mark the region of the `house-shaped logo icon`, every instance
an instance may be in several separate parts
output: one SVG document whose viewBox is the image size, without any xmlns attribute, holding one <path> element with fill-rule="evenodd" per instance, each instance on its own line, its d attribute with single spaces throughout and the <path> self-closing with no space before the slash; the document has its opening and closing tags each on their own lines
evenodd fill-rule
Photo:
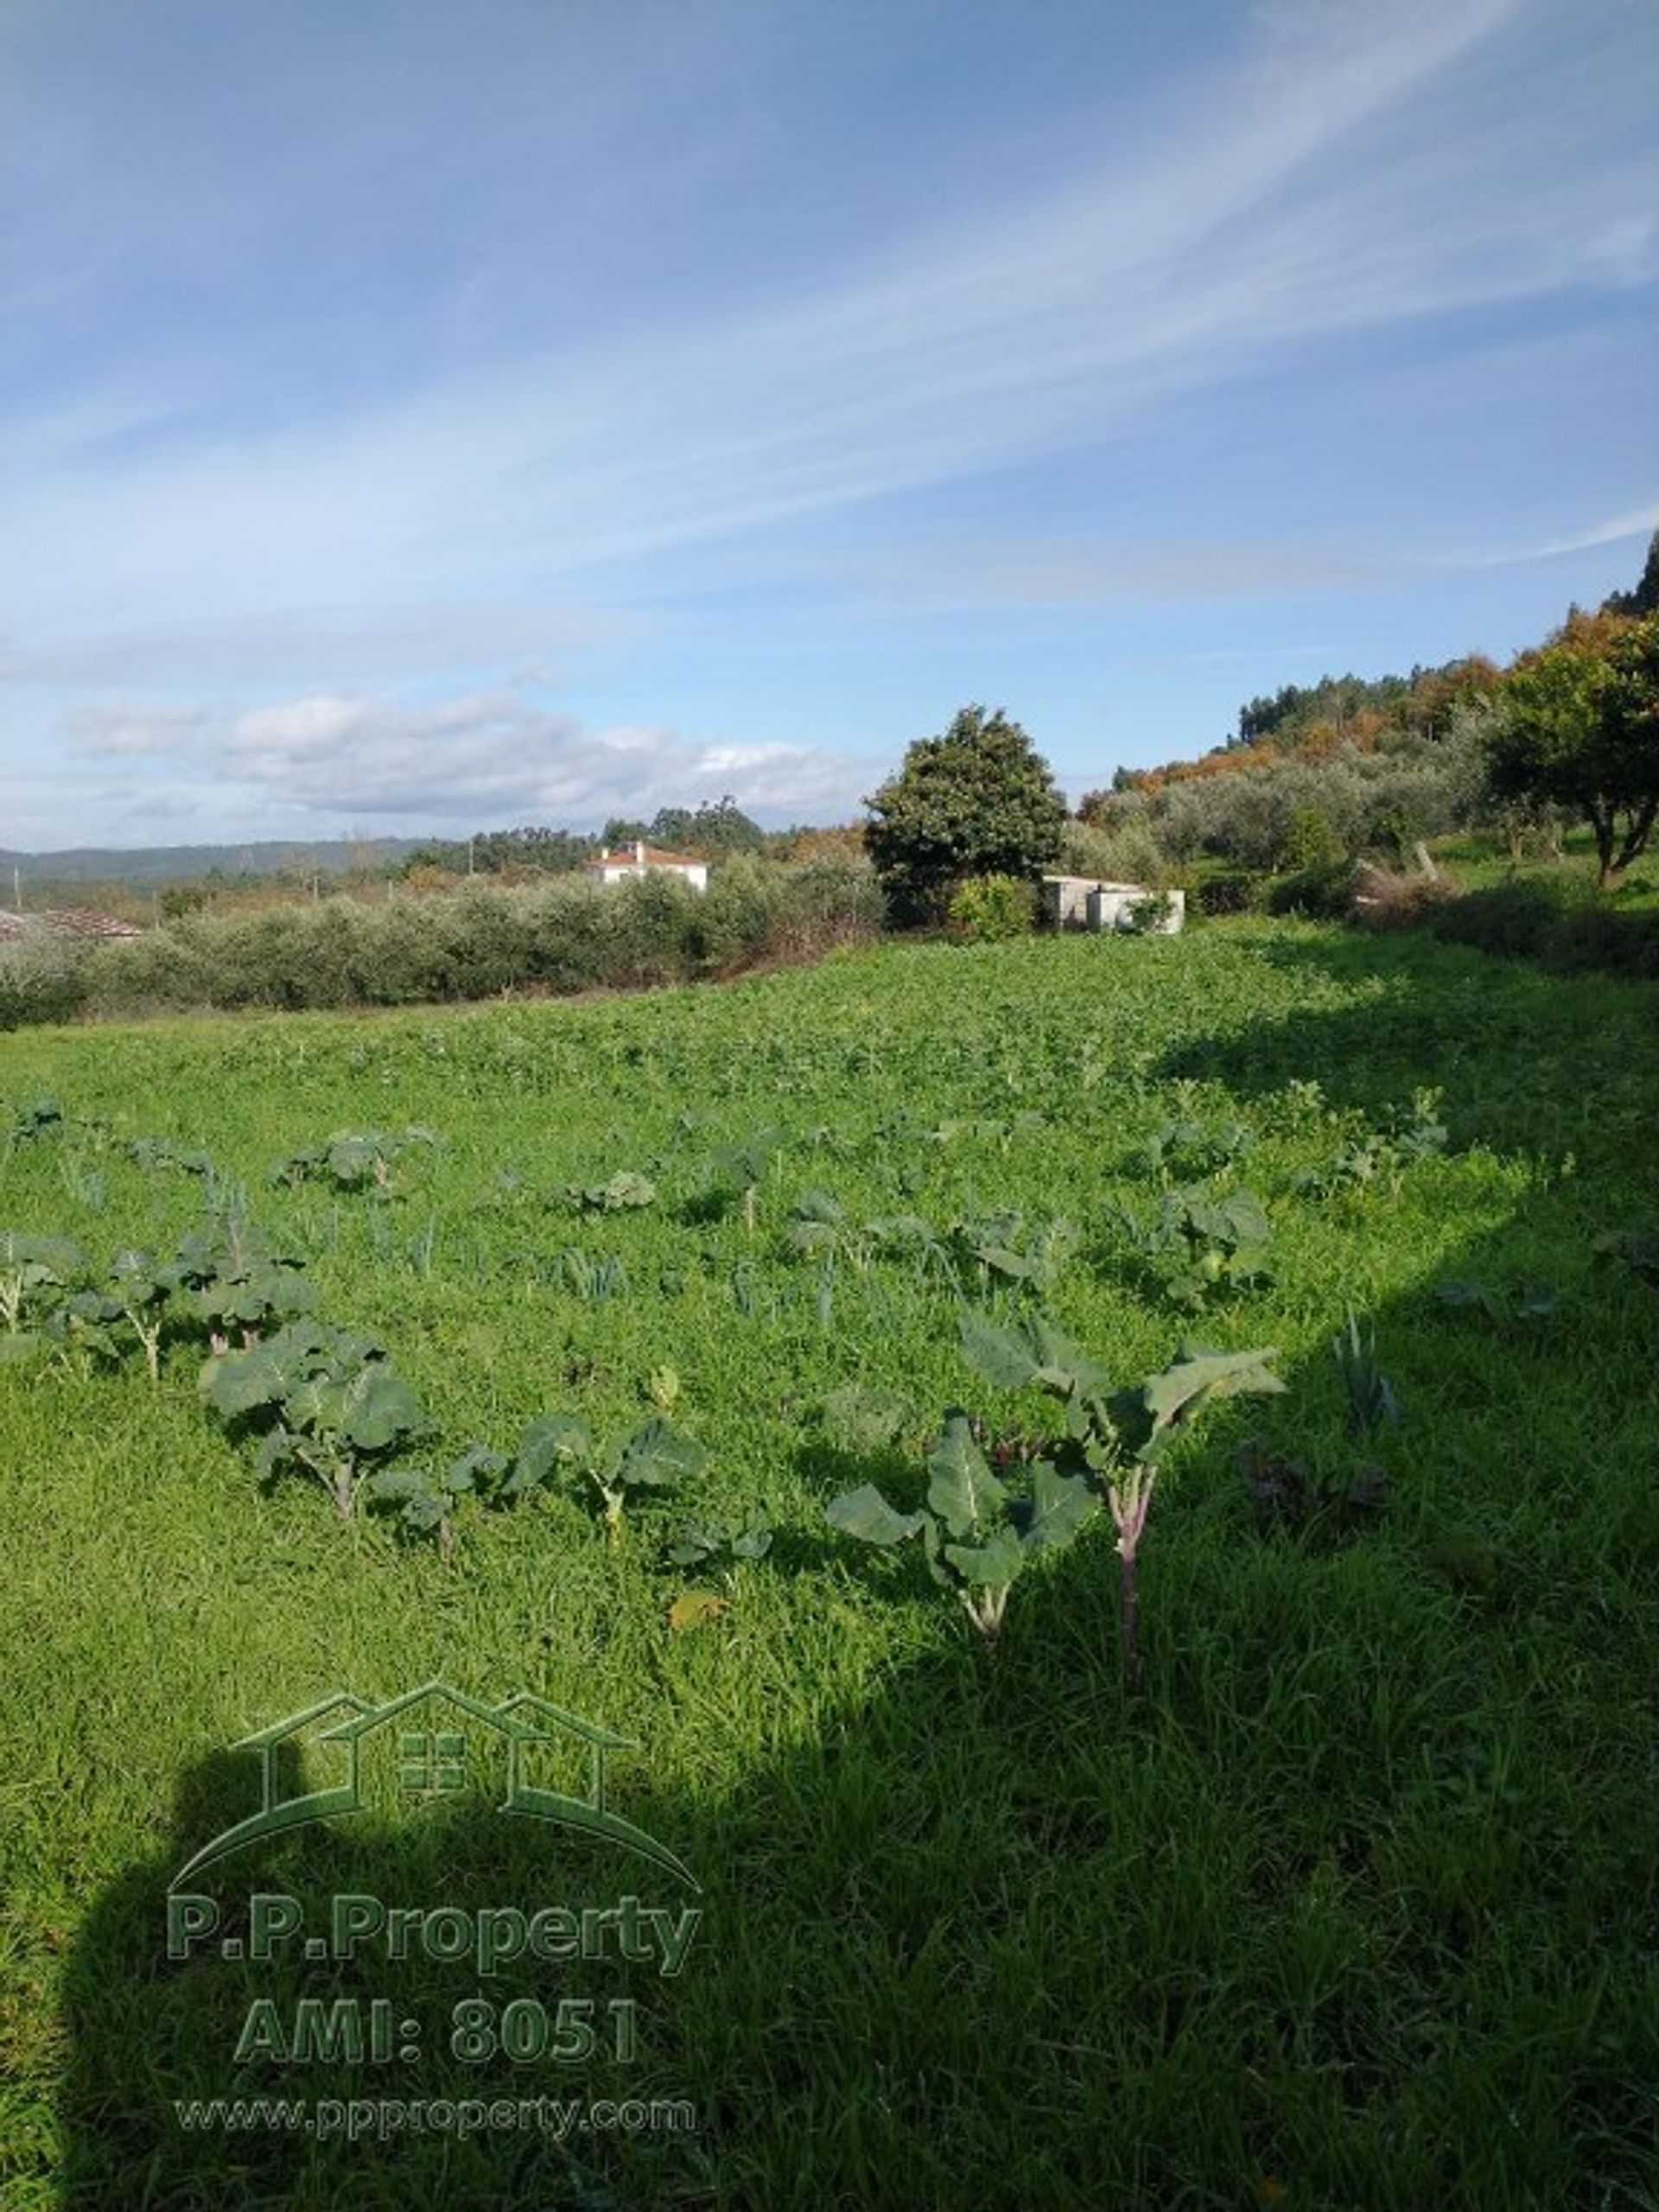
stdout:
<svg viewBox="0 0 1659 2212">
<path fill-rule="evenodd" d="M 524 1690 L 492 1707 L 442 1682 L 432 1681 L 378 1707 L 349 1691 L 337 1694 L 243 1740 L 234 1748 L 261 1757 L 262 1802 L 258 1810 L 213 1839 L 181 1867 L 169 1885 L 173 1890 L 227 1855 L 259 1839 L 369 1809 L 365 1784 L 372 1760 L 391 1767 L 400 1806 L 410 1809 L 486 1785 L 500 1791 L 497 1811 L 556 1823 L 613 1843 L 671 1874 L 696 1893 L 701 1886 L 677 1854 L 607 1804 L 606 1760 L 612 1752 L 636 1748 L 630 1740 Z M 546 1786 L 554 1752 L 568 1756 L 574 1745 L 583 1754 L 586 1790 Z M 326 1787 L 302 1791 L 293 1788 L 301 1746 L 329 1764 L 334 1777 Z"/>
</svg>

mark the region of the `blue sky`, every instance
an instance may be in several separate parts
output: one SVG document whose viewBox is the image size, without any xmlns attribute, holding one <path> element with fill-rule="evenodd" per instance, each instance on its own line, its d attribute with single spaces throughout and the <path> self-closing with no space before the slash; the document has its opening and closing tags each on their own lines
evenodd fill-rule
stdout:
<svg viewBox="0 0 1659 2212">
<path fill-rule="evenodd" d="M 1331 671 L 1376 674 L 1478 650 L 1503 659 L 1583 602 L 1633 582 L 1659 513 L 1659 8 L 1623 0 L 0 0 L 0 705 L 7 790 L 0 843 L 16 848 L 448 832 L 537 821 L 580 826 L 730 792 L 763 821 L 849 819 L 909 744 L 976 700 L 1021 720 L 1071 795 L 1224 738 L 1243 699 Z"/>
</svg>

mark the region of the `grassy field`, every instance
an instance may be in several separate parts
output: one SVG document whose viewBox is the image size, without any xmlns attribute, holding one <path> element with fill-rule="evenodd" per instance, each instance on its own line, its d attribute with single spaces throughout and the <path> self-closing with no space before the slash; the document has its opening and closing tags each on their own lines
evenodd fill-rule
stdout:
<svg viewBox="0 0 1659 2212">
<path fill-rule="evenodd" d="M 158 1377 L 71 1348 L 0 1366 L 0 2205 L 424 2212 L 474 2207 L 1156 2208 L 1619 2212 L 1659 2204 L 1659 1298 L 1596 1241 L 1659 1212 L 1655 997 L 1639 986 L 1561 980 L 1427 940 L 1242 922 L 1174 939 L 890 949 L 742 984 L 583 1003 L 377 1016 L 226 1019 L 16 1035 L 0 1059 L 0 1230 L 168 1252 L 208 1214 L 243 1217 L 302 1259 L 327 1319 L 378 1335 L 436 1427 L 432 1458 L 566 1412 L 619 1439 L 667 1402 L 707 1466 L 606 1532 L 574 1484 L 461 1518 L 454 1562 L 380 1516 L 341 1521 L 317 1483 L 259 1479 L 251 1446 L 200 1403 L 200 1344 L 177 1331 Z M 1004 1438 L 1042 1426 L 1052 1406 L 981 1383 L 957 1338 L 964 1305 L 1010 1318 L 1041 1305 L 1128 1384 L 1164 1368 L 1180 1341 L 1275 1349 L 1286 1393 L 1222 1405 L 1161 1475 L 1141 1562 L 1144 1688 L 1124 1685 L 1110 1522 L 1015 1583 L 1000 1643 L 988 1650 L 918 1554 L 857 1547 L 825 1523 L 826 1501 L 867 1479 L 909 1504 L 949 1406 Z M 248 1734 L 346 1691 L 378 1704 L 435 1679 L 490 1707 L 523 1690 L 619 1733 L 607 1802 L 683 1861 L 697 1886 L 605 1840 L 501 1814 L 499 1786 L 405 1801 L 383 1776 L 359 1814 L 250 1844 L 188 1884 L 222 1915 L 212 1937 L 168 1957 L 168 1883 L 194 1851 L 259 1802 Z M 1264 1202 L 1270 1280 L 1173 1300 L 1170 1264 L 1135 1241 L 1173 1190 Z M 448 1919 L 346 1961 L 255 1943 L 254 1895 L 299 1900 L 309 1933 L 342 1896 Z M 634 1895 L 662 1921 L 591 1920 L 578 1957 L 432 1957 L 486 1911 L 610 1910 Z M 365 1190 L 270 1174 L 334 1132 L 429 1130 Z M 769 1554 L 715 1573 L 675 1565 L 666 1545 L 690 1516 L 770 1524 Z M 1332 1345 L 1353 1310 L 1401 1414 L 1360 1434 Z M 294 2055 L 297 2005 L 354 1998 L 369 2048 Z M 189 2125 L 185 2101 L 294 2100 L 295 2113 Z M 679 1972 L 662 1972 L 670 1914 L 701 1913 Z M 621 1173 L 651 1184 L 648 1205 L 583 1204 Z M 698 1590 L 721 1604 L 676 1629 L 674 1600 Z"/>
</svg>

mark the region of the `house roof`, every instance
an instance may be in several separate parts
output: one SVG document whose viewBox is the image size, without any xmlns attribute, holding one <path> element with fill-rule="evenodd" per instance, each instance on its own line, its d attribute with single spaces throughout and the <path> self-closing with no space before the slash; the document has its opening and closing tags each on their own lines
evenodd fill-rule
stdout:
<svg viewBox="0 0 1659 2212">
<path fill-rule="evenodd" d="M 663 867 L 683 868 L 704 866 L 703 862 L 691 856 L 677 853 L 639 841 L 613 849 L 606 848 L 598 857 L 586 861 L 585 866 L 592 870 L 616 867 Z"/>
<path fill-rule="evenodd" d="M 40 910 L 24 913 L 0 911 L 0 940 L 10 941 L 46 934 L 97 938 L 127 938 L 143 934 L 139 928 L 118 918 L 89 910 Z"/>
</svg>

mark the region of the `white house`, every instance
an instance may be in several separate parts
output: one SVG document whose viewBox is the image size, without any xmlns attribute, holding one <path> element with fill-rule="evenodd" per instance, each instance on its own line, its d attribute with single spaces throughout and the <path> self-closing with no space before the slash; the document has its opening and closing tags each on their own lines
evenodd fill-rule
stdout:
<svg viewBox="0 0 1659 2212">
<path fill-rule="evenodd" d="M 653 875 L 673 875 L 680 877 L 699 893 L 707 890 L 708 869 L 707 863 L 656 848 L 641 840 L 616 849 L 603 848 L 599 856 L 584 864 L 601 883 L 610 884 Z"/>
</svg>

